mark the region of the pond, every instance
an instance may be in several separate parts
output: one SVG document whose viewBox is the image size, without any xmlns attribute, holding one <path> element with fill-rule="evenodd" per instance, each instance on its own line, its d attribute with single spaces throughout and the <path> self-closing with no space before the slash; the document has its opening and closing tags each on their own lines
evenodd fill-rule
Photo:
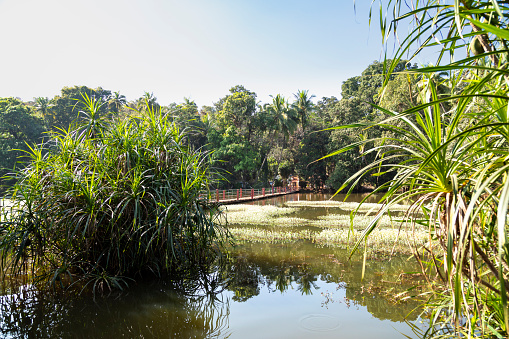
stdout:
<svg viewBox="0 0 509 339">
<path fill-rule="evenodd" d="M 82 296 L 41 296 L 21 288 L 19 293 L 3 295 L 0 301 L 0 328 L 3 337 L 12 338 L 371 338 L 417 338 L 410 324 L 423 328 L 424 324 L 417 317 L 418 311 L 411 313 L 420 303 L 410 298 L 415 291 L 411 288 L 419 282 L 418 267 L 408 256 L 393 256 L 390 260 L 385 256 L 373 256 L 367 262 L 364 277 L 362 281 L 362 256 L 356 255 L 349 262 L 347 249 L 319 245 L 305 239 L 289 243 L 245 242 L 233 249 L 231 258 L 208 277 L 214 294 L 192 286 L 175 286 L 161 281 L 138 283 L 122 293 L 94 299 Z M 290 201 L 317 201 L 328 199 L 327 195 L 293 194 L 288 196 L 254 202 L 250 204 L 285 206 Z M 303 208 L 293 213 L 302 218 L 317 218 L 321 215 L 336 212 L 334 208 Z"/>
</svg>

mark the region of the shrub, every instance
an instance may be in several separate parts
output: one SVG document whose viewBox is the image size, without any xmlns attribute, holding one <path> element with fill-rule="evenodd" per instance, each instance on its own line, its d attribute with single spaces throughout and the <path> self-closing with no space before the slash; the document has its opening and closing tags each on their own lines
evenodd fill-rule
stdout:
<svg viewBox="0 0 509 339">
<path fill-rule="evenodd" d="M 214 175 L 205 154 L 183 145 L 184 134 L 159 110 L 150 109 L 121 121 L 108 121 L 97 116 L 102 103 L 84 96 L 85 112 L 81 123 L 54 135 L 48 143 L 34 148 L 29 153 L 32 162 L 16 174 L 17 183 L 11 191 L 13 204 L 7 220 L 1 221 L 0 256 L 3 272 L 17 276 L 28 274 L 33 278 L 33 283 L 68 283 L 77 280 L 118 286 L 123 276 L 132 277 L 147 272 L 158 275 L 167 274 L 171 275 L 210 263 L 228 238 L 228 232 L 220 225 L 220 211 L 199 194 L 208 189 L 209 179 Z"/>
</svg>

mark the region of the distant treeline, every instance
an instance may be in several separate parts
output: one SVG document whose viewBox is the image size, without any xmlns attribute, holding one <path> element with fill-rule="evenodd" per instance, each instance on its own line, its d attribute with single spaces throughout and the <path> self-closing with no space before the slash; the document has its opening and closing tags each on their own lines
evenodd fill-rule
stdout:
<svg viewBox="0 0 509 339">
<path fill-rule="evenodd" d="M 383 64 L 375 61 L 358 76 L 349 79 L 342 84 L 341 100 L 335 97 L 324 97 L 313 103 L 314 95 L 303 90 L 296 92 L 292 98 L 285 98 L 279 94 L 272 96 L 272 102 L 263 104 L 257 101 L 257 95 L 240 85 L 230 88 L 229 93 L 210 106 L 198 107 L 194 101 L 184 98 L 184 102 L 161 106 L 149 91 L 132 102 L 120 93 L 100 88 L 93 89 L 85 86 L 64 87 L 60 94 L 51 99 L 42 97 L 26 102 L 13 98 L 0 98 L 0 176 L 22 166 L 19 161 L 25 161 L 23 150 L 32 145 L 49 140 L 48 133 L 65 133 L 72 123 L 84 115 L 83 97 L 95 98 L 101 102 L 100 114 L 113 119 L 123 119 L 134 114 L 142 114 L 147 107 L 161 109 L 163 113 L 169 114 L 180 129 L 187 131 L 186 142 L 194 148 L 209 152 L 215 167 L 221 170 L 225 179 L 220 185 L 226 188 L 267 186 L 271 181 L 282 185 L 290 175 L 299 175 L 302 184 L 314 188 L 329 187 L 335 190 L 349 177 L 375 158 L 373 153 L 366 153 L 366 147 L 351 148 L 320 161 L 314 161 L 355 142 L 381 134 L 379 130 L 326 129 L 363 121 L 380 121 L 386 116 L 373 108 L 372 104 L 378 104 L 383 78 Z M 386 108 L 401 110 L 412 104 L 416 97 L 418 79 L 402 75 L 394 76 L 383 99 Z M 367 177 L 358 186 L 374 187 L 387 178 L 387 174 Z M 415 67 L 404 61 L 399 63 L 399 70 L 411 69 Z M 3 190 L 13 183 L 2 179 Z"/>
</svg>

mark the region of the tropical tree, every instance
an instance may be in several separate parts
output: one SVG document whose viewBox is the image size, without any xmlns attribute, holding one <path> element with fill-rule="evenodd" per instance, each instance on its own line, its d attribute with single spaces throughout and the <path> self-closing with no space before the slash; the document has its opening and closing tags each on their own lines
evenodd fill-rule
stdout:
<svg viewBox="0 0 509 339">
<path fill-rule="evenodd" d="M 357 182 L 368 173 L 391 170 L 395 172 L 394 178 L 376 191 L 386 191 L 382 199 L 384 206 L 363 233 L 368 237 L 384 213 L 390 211 L 392 205 L 406 201 L 413 202 L 407 215 L 419 212 L 426 217 L 414 219 L 413 223 L 428 227 L 432 241 L 424 248 L 415 252 L 416 256 L 435 266 L 437 275 L 443 279 L 442 299 L 434 301 L 432 322 L 425 336 L 442 337 L 506 337 L 509 333 L 509 310 L 507 302 L 509 287 L 509 255 L 507 214 L 509 205 L 509 151 L 509 111 L 508 42 L 509 6 L 496 0 L 445 1 L 437 0 L 417 1 L 407 6 L 406 1 L 390 1 L 388 19 L 381 19 L 384 42 L 390 34 L 398 35 L 400 23 L 411 24 L 413 28 L 400 39 L 401 44 L 393 60 L 383 64 L 386 71 L 384 86 L 390 82 L 401 58 L 409 53 L 413 57 L 428 47 L 436 48 L 438 40 L 441 50 L 436 65 L 423 67 L 417 70 L 422 78 L 419 102 L 400 112 L 377 107 L 387 118 L 377 123 L 371 122 L 360 123 L 355 126 L 370 129 L 376 127 L 390 131 L 395 136 L 362 141 L 339 150 L 340 153 L 371 141 L 379 146 L 366 151 L 379 154 L 379 158 L 345 183 Z M 449 93 L 440 93 L 439 75 L 446 71 Z"/>
<path fill-rule="evenodd" d="M 45 116 L 45 121 L 49 129 L 57 130 L 58 129 L 68 129 L 72 122 L 76 120 L 79 116 L 79 112 L 85 110 L 85 107 L 81 101 L 83 95 L 87 95 L 91 99 L 99 100 L 102 102 L 108 102 L 111 95 L 111 91 L 103 89 L 100 87 L 93 89 L 86 86 L 76 86 L 72 87 L 63 87 L 59 96 L 55 96 L 51 101 L 52 106 L 51 113 Z M 107 105 L 103 105 L 99 113 L 101 116 L 109 113 Z"/>
<path fill-rule="evenodd" d="M 115 91 L 108 102 L 109 109 L 114 112 L 120 112 L 123 107 L 127 104 L 127 100 L 125 96 L 126 95 L 121 95 L 119 91 Z"/>
<path fill-rule="evenodd" d="M 51 103 L 49 98 L 45 97 L 38 97 L 34 98 L 36 104 L 35 105 L 35 106 L 37 110 L 41 114 L 43 118 L 47 116 L 46 115 L 50 113 L 50 109 L 53 105 Z"/>
<path fill-rule="evenodd" d="M 256 112 L 256 94 L 247 90 L 242 86 L 236 86 L 230 89 L 231 94 L 220 100 L 221 107 L 217 112 L 217 116 L 218 122 L 222 128 L 226 128 L 232 124 L 244 134 L 245 134 L 248 140 L 250 139 L 253 127 L 253 118 Z"/>
<path fill-rule="evenodd" d="M 279 94 L 275 96 L 271 96 L 272 100 L 273 100 L 272 104 L 267 104 L 264 108 L 271 116 L 273 124 L 274 132 L 283 134 L 283 142 L 287 138 L 296 130 L 298 123 L 298 119 L 295 111 L 289 104 L 284 97 Z"/>
<path fill-rule="evenodd" d="M 300 90 L 294 95 L 295 101 L 292 105 L 296 112 L 299 118 L 300 123 L 304 131 L 308 121 L 308 116 L 314 109 L 314 105 L 312 101 L 315 95 L 308 96 L 308 90 Z"/>
<path fill-rule="evenodd" d="M 254 185 L 260 174 L 258 170 L 266 152 L 262 141 L 265 128 L 260 122 L 259 112 L 256 103 L 256 94 L 239 85 L 230 88 L 230 93 L 215 103 L 215 108 L 209 107 L 203 111 L 201 128 L 207 128 L 207 148 L 214 151 L 213 156 L 217 161 L 217 166 L 225 170 L 225 177 L 229 182 L 223 182 L 224 185 L 242 185 L 247 184 Z"/>
<path fill-rule="evenodd" d="M 16 167 L 19 161 L 26 160 L 25 151 L 29 150 L 29 146 L 42 142 L 42 137 L 45 130 L 43 120 L 35 115 L 32 109 L 19 100 L 12 98 L 0 98 L 0 191 L 4 190 L 4 185 L 9 185 L 13 184 L 13 180 L 9 180 L 3 176 L 10 172 Z"/>
<path fill-rule="evenodd" d="M 154 94 L 147 91 L 145 91 L 143 95 L 136 101 L 136 106 L 137 110 L 145 112 L 149 109 L 154 110 L 159 108 L 160 107 L 158 103 L 157 104 L 157 99 L 154 95 Z"/>
<path fill-rule="evenodd" d="M 69 131 L 54 133 L 50 143 L 29 149 L 30 162 L 24 169 L 10 175 L 18 181 L 10 192 L 13 204 L 6 218 L 0 219 L 0 263 L 3 275 L 22 277 L 40 288 L 51 286 L 72 286 L 79 279 L 81 288 L 88 286 L 96 293 L 101 289 L 123 288 L 131 280 L 147 274 L 159 276 L 166 275 L 175 280 L 199 269 L 207 269 L 228 239 L 228 231 L 221 226 L 218 209 L 201 196 L 215 176 L 205 153 L 193 150 L 182 143 L 184 136 L 168 115 L 149 107 L 139 116 L 101 124 L 103 102 L 84 94 L 80 107 L 84 107 L 83 119 Z"/>
</svg>

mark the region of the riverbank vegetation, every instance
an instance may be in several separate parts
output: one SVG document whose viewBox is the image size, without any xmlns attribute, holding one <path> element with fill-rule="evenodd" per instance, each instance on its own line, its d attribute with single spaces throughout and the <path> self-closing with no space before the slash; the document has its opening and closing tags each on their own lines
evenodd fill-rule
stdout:
<svg viewBox="0 0 509 339">
<path fill-rule="evenodd" d="M 383 215 L 394 205 L 406 201 L 414 201 L 409 210 L 424 213 L 425 217 L 421 224 L 427 228 L 435 241 L 440 244 L 440 252 L 425 246 L 418 253 L 426 264 L 435 268 L 435 275 L 442 280 L 440 298 L 430 303 L 431 325 L 424 337 L 506 337 L 509 333 L 509 253 L 507 213 L 509 204 L 509 167 L 507 163 L 509 138 L 509 112 L 508 41 L 509 8 L 504 1 L 414 1 L 411 5 L 399 0 L 390 2 L 386 19 L 381 21 L 384 42 L 393 33 L 398 36 L 400 25 L 413 27 L 408 34 L 406 29 L 394 59 L 385 62 L 386 75 L 381 95 L 381 105 L 375 106 L 381 117 L 379 122 L 359 123 L 354 126 L 368 132 L 373 129 L 387 131 L 387 135 L 352 144 L 352 146 L 373 145 L 366 153 L 377 153 L 377 159 L 346 181 L 344 188 L 365 175 L 392 172 L 392 179 L 375 190 L 386 193 L 381 201 L 384 206 L 365 229 L 363 236 L 356 245 L 362 246 L 364 237 L 369 237 L 375 232 Z M 397 68 L 402 57 L 415 56 L 427 49 L 439 49 L 436 65 L 428 65 L 409 72 L 400 72 Z M 402 94 L 397 89 L 415 80 L 419 80 L 413 88 L 416 97 L 408 96 L 408 106 L 392 106 L 394 96 Z M 399 79 L 401 86 L 397 86 L 391 79 Z M 340 153 L 350 149 L 346 147 L 336 151 Z M 351 124 L 338 129 L 351 128 Z"/>
<path fill-rule="evenodd" d="M 0 222 L 0 259 L 3 278 L 22 279 L 39 287 L 52 286 L 68 286 L 78 282 L 80 287 L 89 285 L 94 291 L 124 287 L 131 279 L 147 275 L 169 276 L 175 279 L 197 269 L 207 267 L 220 253 L 224 243 L 229 239 L 228 231 L 222 227 L 221 214 L 217 207 L 200 197 L 217 177 L 211 168 L 207 153 L 194 150 L 185 141 L 186 135 L 164 112 L 147 104 L 145 109 L 124 119 L 109 119 L 103 112 L 104 102 L 84 94 L 81 101 L 83 119 L 73 123 L 65 130 L 55 131 L 46 143 L 31 148 L 26 154 L 32 161 L 8 178 L 16 182 L 10 192 L 10 204 L 4 212 L 9 216 Z"/>
</svg>

